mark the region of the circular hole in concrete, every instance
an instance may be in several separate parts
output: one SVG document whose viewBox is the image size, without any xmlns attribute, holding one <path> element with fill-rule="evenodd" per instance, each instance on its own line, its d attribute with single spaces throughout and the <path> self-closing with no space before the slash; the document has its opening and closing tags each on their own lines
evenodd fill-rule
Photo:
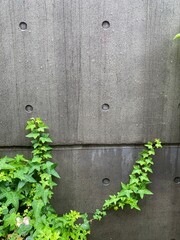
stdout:
<svg viewBox="0 0 180 240">
<path fill-rule="evenodd" d="M 176 184 L 180 184 L 180 177 L 176 177 L 175 176 L 174 181 Z"/>
<path fill-rule="evenodd" d="M 102 26 L 104 29 L 108 29 L 110 26 L 110 25 L 109 21 L 103 21 Z"/>
<path fill-rule="evenodd" d="M 108 186 L 110 183 L 110 179 L 108 178 L 104 178 L 102 181 L 102 182 L 104 186 Z"/>
<path fill-rule="evenodd" d="M 33 111 L 33 107 L 30 105 L 26 105 L 25 108 L 26 112 L 31 113 Z"/>
<path fill-rule="evenodd" d="M 25 31 L 27 28 L 27 24 L 25 22 L 21 22 L 19 25 L 20 29 L 23 31 Z"/>
<path fill-rule="evenodd" d="M 110 107 L 109 104 L 105 103 L 102 105 L 102 109 L 105 111 L 109 110 Z"/>
</svg>

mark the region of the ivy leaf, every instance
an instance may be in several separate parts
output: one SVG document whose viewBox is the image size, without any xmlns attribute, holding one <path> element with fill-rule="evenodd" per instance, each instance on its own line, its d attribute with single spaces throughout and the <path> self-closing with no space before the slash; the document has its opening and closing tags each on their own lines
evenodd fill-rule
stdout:
<svg viewBox="0 0 180 240">
<path fill-rule="evenodd" d="M 140 169 L 134 169 L 132 172 L 133 176 L 135 174 L 139 174 L 139 176 L 142 172 L 142 170 Z"/>
<path fill-rule="evenodd" d="M 173 39 L 174 40 L 180 38 L 180 33 L 178 33 L 178 35 L 177 33 Z"/>
<path fill-rule="evenodd" d="M 38 184 L 36 185 L 35 198 L 42 199 L 44 203 L 45 206 L 49 201 L 48 199 L 52 192 L 48 189 L 44 189 L 42 185 Z"/>
<path fill-rule="evenodd" d="M 150 149 L 149 151 L 148 149 L 148 154 L 151 155 L 155 155 L 155 150 L 154 149 Z"/>
<path fill-rule="evenodd" d="M 152 195 L 153 194 L 150 190 L 146 189 L 140 189 L 140 191 L 139 189 L 137 193 L 140 195 L 141 200 L 142 199 L 145 197 L 143 196 L 147 194 L 148 195 Z"/>
<path fill-rule="evenodd" d="M 47 127 L 43 122 L 43 124 L 39 124 L 39 126 L 37 130 L 39 131 L 37 132 L 44 132 L 46 130 L 44 129 L 49 129 L 48 125 Z"/>
<path fill-rule="evenodd" d="M 138 178 L 134 175 L 130 175 L 130 184 L 132 184 L 136 183 L 136 185 L 139 181 L 139 178 Z"/>
<path fill-rule="evenodd" d="M 149 178 L 147 177 L 147 173 L 142 174 L 140 177 L 139 177 L 142 183 L 144 180 L 146 182 L 150 182 Z"/>
<path fill-rule="evenodd" d="M 146 172 L 148 172 L 153 173 L 152 169 L 150 167 L 146 166 L 142 168 L 144 169 L 143 170 Z"/>
<path fill-rule="evenodd" d="M 19 181 L 17 188 L 17 192 L 18 191 L 23 188 L 26 184 L 26 181 Z"/>
<path fill-rule="evenodd" d="M 141 210 L 137 204 L 138 204 L 138 200 L 132 199 L 131 198 L 131 202 L 129 204 L 131 208 L 132 209 L 136 209 L 140 211 Z"/>
<path fill-rule="evenodd" d="M 119 196 L 123 197 L 121 196 L 128 196 L 126 197 L 130 198 L 130 194 L 134 192 L 131 190 L 127 190 L 129 189 L 125 190 L 121 190 L 119 194 Z"/>
<path fill-rule="evenodd" d="M 52 158 L 52 155 L 51 154 L 47 152 L 48 153 L 43 154 L 43 157 L 46 159 Z"/>
<path fill-rule="evenodd" d="M 16 168 L 10 164 L 11 161 L 15 161 L 14 160 L 13 158 L 8 158 L 6 155 L 5 157 L 0 159 L 0 170 L 13 170 Z"/>
<path fill-rule="evenodd" d="M 4 225 L 3 223 L 4 227 L 8 227 L 9 225 L 10 229 L 14 229 L 14 228 L 16 224 L 16 214 L 17 213 L 13 212 L 12 213 L 5 215 L 4 220 L 3 218 L 4 222 Z"/>
<path fill-rule="evenodd" d="M 36 127 L 36 124 L 35 126 L 34 121 L 28 121 L 27 123 L 27 127 L 24 129 L 29 130 L 33 131 Z"/>
<path fill-rule="evenodd" d="M 162 148 L 162 145 L 160 139 L 155 139 L 155 147 L 158 148 Z"/>
<path fill-rule="evenodd" d="M 32 162 L 31 164 L 31 168 L 29 170 L 28 174 L 31 174 L 35 172 L 36 169 L 38 173 L 39 172 L 41 167 L 39 166 L 41 165 L 35 162 Z"/>
<path fill-rule="evenodd" d="M 44 122 L 40 119 L 42 118 L 37 118 L 36 117 L 35 122 L 39 124 L 38 125 L 43 123 Z"/>
<path fill-rule="evenodd" d="M 17 211 L 19 207 L 19 201 L 22 197 L 22 195 L 17 192 L 11 191 L 10 190 L 5 188 L 1 188 L 0 199 L 6 198 L 6 201 L 4 202 L 4 206 L 8 206 L 7 207 L 12 204 L 16 210 Z"/>
<path fill-rule="evenodd" d="M 34 132 L 32 132 L 27 135 L 25 136 L 28 138 L 34 138 L 35 139 L 40 136 L 40 133 Z"/>
<path fill-rule="evenodd" d="M 145 160 L 142 158 L 140 158 L 140 159 L 136 161 L 136 163 L 142 166 L 146 164 Z"/>
<path fill-rule="evenodd" d="M 153 143 L 152 142 L 148 142 L 148 143 L 144 145 L 149 149 L 153 149 Z"/>
<path fill-rule="evenodd" d="M 146 159 L 146 163 L 149 164 L 153 165 L 154 164 L 152 158 L 150 157 Z"/>
<path fill-rule="evenodd" d="M 32 228 L 32 226 L 30 225 L 21 224 L 20 227 L 19 227 L 17 232 L 19 232 L 17 233 L 23 236 L 26 236 L 30 231 Z"/>
<path fill-rule="evenodd" d="M 123 202 L 119 202 L 118 205 L 121 209 L 124 209 L 125 203 Z"/>
<path fill-rule="evenodd" d="M 42 161 L 42 158 L 38 156 L 33 156 L 32 161 L 34 163 L 38 163 L 39 165 Z"/>
<path fill-rule="evenodd" d="M 43 201 L 40 199 L 38 200 L 33 200 L 32 205 L 33 210 L 35 219 L 37 219 L 37 220 L 41 217 L 42 213 L 41 214 L 42 210 L 42 209 L 44 205 Z"/>
<path fill-rule="evenodd" d="M 142 151 L 140 155 L 144 158 L 147 158 L 149 155 L 147 150 L 143 150 L 145 151 Z"/>
<path fill-rule="evenodd" d="M 117 195 L 110 195 L 110 197 L 109 195 L 110 199 L 105 200 L 105 202 L 103 206 L 103 207 L 108 208 L 112 205 L 116 205 L 116 204 L 118 200 L 116 196 Z"/>
<path fill-rule="evenodd" d="M 29 169 L 27 167 L 26 171 L 23 167 L 23 169 L 17 170 L 14 174 L 14 178 L 18 178 L 18 179 L 26 181 L 26 182 L 35 183 L 36 181 L 31 175 L 27 174 L 27 173 Z"/>
<path fill-rule="evenodd" d="M 52 147 L 48 146 L 49 145 L 45 145 L 41 147 L 41 151 L 42 150 L 46 152 L 52 150 Z"/>
<path fill-rule="evenodd" d="M 39 140 L 43 143 L 47 142 L 50 143 L 53 141 L 48 137 L 50 135 L 48 134 L 42 134 L 42 135 Z"/>
</svg>

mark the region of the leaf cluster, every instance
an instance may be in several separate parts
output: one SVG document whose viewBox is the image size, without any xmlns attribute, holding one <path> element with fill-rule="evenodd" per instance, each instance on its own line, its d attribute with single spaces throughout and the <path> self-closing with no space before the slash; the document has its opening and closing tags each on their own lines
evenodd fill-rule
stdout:
<svg viewBox="0 0 180 240">
<path fill-rule="evenodd" d="M 51 205 L 50 200 L 53 194 L 53 187 L 57 185 L 52 178 L 61 178 L 55 169 L 56 165 L 50 159 L 52 158 L 51 151 L 52 148 L 48 144 L 52 142 L 47 131 L 48 128 L 40 118 L 32 118 L 27 123 L 26 131 L 27 130 L 31 132 L 25 137 L 32 139 L 31 141 L 33 149 L 32 154 L 32 159 L 28 160 L 22 155 L 16 155 L 13 159 L 6 156 L 0 159 L 0 239 L 19 240 L 25 239 L 28 240 L 42 239 L 47 240 L 59 240 L 76 239 L 85 240 L 86 236 L 89 232 L 89 223 L 87 219 L 87 215 L 82 215 L 76 211 L 72 211 L 60 217 L 55 212 Z M 77 219 L 82 219 L 82 224 L 77 223 Z"/>
<path fill-rule="evenodd" d="M 155 155 L 155 149 L 158 148 L 163 148 L 159 139 L 155 139 L 155 141 L 153 142 L 149 142 L 145 145 L 146 149 L 141 152 L 139 159 L 135 162 L 137 163 L 133 166 L 133 170 L 130 175 L 130 179 L 128 184 L 121 183 L 121 190 L 114 195 L 109 195 L 109 199 L 105 200 L 105 201 L 101 210 L 97 209 L 93 217 L 94 220 L 100 220 L 107 214 L 107 210 L 111 209 L 118 210 L 119 208 L 124 209 L 125 206 L 129 205 L 131 209 L 135 209 L 140 210 L 139 206 L 138 205 L 139 200 L 144 198 L 145 195 L 149 195 L 153 194 L 147 187 L 150 182 L 148 175 L 153 172 L 152 169 L 153 162 L 152 155 Z"/>
<path fill-rule="evenodd" d="M 123 209 L 127 204 L 133 209 L 140 210 L 138 203 L 139 200 L 152 193 L 147 187 L 150 182 L 148 174 L 152 172 L 153 161 L 151 156 L 155 154 L 155 149 L 162 147 L 160 140 L 156 138 L 153 143 L 149 142 L 145 145 L 146 149 L 141 152 L 139 158 L 136 162 L 130 175 L 130 179 L 128 184 L 121 183 L 122 189 L 114 195 L 110 195 L 103 205 L 101 210 L 97 209 L 92 220 L 88 220 L 88 215 L 80 213 L 76 211 L 71 211 L 61 216 L 57 215 L 50 202 L 53 194 L 53 188 L 56 184 L 53 178 L 60 178 L 59 174 L 55 171 L 56 165 L 51 160 L 51 146 L 49 145 L 52 141 L 47 132 L 48 128 L 40 118 L 32 118 L 27 123 L 26 130 L 30 131 L 26 137 L 31 139 L 32 147 L 32 158 L 28 159 L 19 154 L 12 158 L 6 156 L 0 159 L 0 239 L 5 240 L 86 240 L 89 233 L 90 235 L 90 222 L 93 220 L 101 220 L 106 214 L 109 209 L 119 210 L 119 208 Z"/>
</svg>

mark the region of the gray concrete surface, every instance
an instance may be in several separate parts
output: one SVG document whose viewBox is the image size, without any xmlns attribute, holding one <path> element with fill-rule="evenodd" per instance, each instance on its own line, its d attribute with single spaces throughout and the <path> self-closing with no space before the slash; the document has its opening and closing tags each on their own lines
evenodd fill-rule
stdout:
<svg viewBox="0 0 180 240">
<path fill-rule="evenodd" d="M 126 181 L 143 142 L 159 137 L 166 145 L 163 150 L 158 152 L 150 189 L 155 193 L 141 202 L 141 212 L 127 210 L 111 213 L 100 223 L 92 224 L 92 234 L 88 240 L 179 240 L 180 236 L 179 220 L 180 216 L 179 200 L 180 196 L 180 185 L 174 183 L 174 177 L 180 177 L 179 153 L 180 149 L 180 42 L 172 40 L 175 34 L 179 32 L 180 0 L 103 0 L 93 0 L 89 1 L 77 0 L 10 0 L 0 0 L 0 137 L 0 155 L 13 155 L 19 152 L 30 156 L 29 140 L 25 139 L 25 129 L 26 121 L 31 117 L 40 117 L 49 125 L 54 147 L 54 159 L 58 164 L 58 171 L 62 177 L 55 191 L 53 203 L 58 212 L 62 213 L 74 209 L 92 214 L 96 208 L 100 207 L 107 196 L 119 190 L 121 180 Z M 110 179 L 110 185 L 104 186 L 102 182 L 104 178 Z"/>
<path fill-rule="evenodd" d="M 64 1 L 58 0 L 35 1 L 31 0 L 22 1 L 18 0 L 7 1 L 1 0 L 0 19 L 1 32 L 0 45 L 0 78 L 1 82 L 0 95 L 0 132 L 1 136 L 0 141 L 0 146 L 27 145 L 28 143 L 22 134 L 26 121 L 29 117 L 36 116 L 42 117 L 50 127 L 55 146 L 60 143 L 67 144 L 114 144 L 141 143 L 158 136 L 165 143 L 180 143 L 180 123 L 179 119 L 180 113 L 180 86 L 179 82 L 180 70 L 180 59 L 179 55 L 180 45 L 177 41 L 173 42 L 173 37 L 179 30 L 180 0 L 165 0 L 159 1 L 137 0 L 131 1 L 119 0 L 93 1 L 69 0 Z M 32 105 L 33 111 L 29 114 L 25 110 L 25 105 Z M 106 20 L 110 23 L 110 28 L 103 28 L 101 23 Z M 19 26 L 21 22 L 27 23 L 27 29 L 21 30 Z M 103 103 L 109 104 L 109 110 L 102 110 Z"/>
</svg>

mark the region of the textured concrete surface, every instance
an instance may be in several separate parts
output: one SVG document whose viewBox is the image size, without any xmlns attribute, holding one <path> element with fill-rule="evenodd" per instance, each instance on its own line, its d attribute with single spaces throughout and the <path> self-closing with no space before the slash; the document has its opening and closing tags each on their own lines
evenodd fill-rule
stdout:
<svg viewBox="0 0 180 240">
<path fill-rule="evenodd" d="M 180 143 L 179 121 L 180 87 L 179 81 L 180 71 L 179 42 L 171 40 L 179 30 L 180 0 L 174 0 L 141 0 L 127 1 L 108 0 L 104 1 L 96 0 L 89 1 L 73 0 L 52 0 L 40 1 L 28 0 L 24 1 L 16 0 L 9 1 L 1 0 L 0 19 L 1 34 L 0 43 L 0 79 L 1 83 L 0 94 L 0 135 L 0 146 L 25 145 L 29 144 L 21 133 L 28 118 L 34 116 L 42 117 L 49 124 L 55 145 L 60 143 L 67 144 L 105 144 L 141 143 L 158 136 L 166 143 Z M 25 112 L 26 105 L 30 105 L 34 108 L 32 112 Z M 27 29 L 21 29 L 19 24 L 24 21 L 27 25 Z M 102 110 L 103 104 L 109 104 L 109 110 Z M 109 21 L 110 26 L 102 26 L 102 21 Z"/>
<path fill-rule="evenodd" d="M 157 137 L 167 144 L 158 154 L 155 160 L 154 172 L 151 186 L 154 195 L 147 198 L 140 203 L 142 211 L 138 212 L 128 210 L 112 213 L 100 223 L 93 223 L 91 240 L 178 240 L 180 235 L 179 221 L 180 211 L 179 203 L 180 193 L 179 185 L 174 183 L 174 177 L 180 177 L 179 153 L 180 149 L 180 87 L 179 81 L 180 73 L 180 42 L 172 40 L 175 34 L 179 32 L 180 0 L 174 0 L 103 0 L 93 0 L 89 1 L 77 0 L 10 0 L 1 0 L 0 15 L 0 128 L 0 156 L 21 152 L 30 156 L 29 141 L 24 138 L 26 121 L 31 117 L 40 117 L 49 125 L 54 147 L 54 161 L 58 162 L 58 170 L 62 177 L 55 191 L 53 202 L 59 214 L 74 209 L 92 214 L 96 208 L 100 207 L 107 196 L 114 193 L 119 189 L 121 181 L 127 181 L 141 144 Z M 109 179 L 111 183 L 107 186 L 103 185 L 102 179 Z"/>
<path fill-rule="evenodd" d="M 53 160 L 58 163 L 57 169 L 61 176 L 61 180 L 58 181 L 58 185 L 55 190 L 55 194 L 52 202 L 58 212 L 63 213 L 67 212 L 72 209 L 92 214 L 96 208 L 100 208 L 107 197 L 120 189 L 120 182 L 127 182 L 129 173 L 132 171 L 132 166 L 138 156 L 138 152 L 143 148 L 142 147 L 102 147 L 64 148 L 55 148 L 53 152 Z M 169 240 L 174 239 L 178 240 L 180 235 L 179 221 L 180 211 L 179 205 L 180 191 L 180 184 L 175 184 L 174 179 L 180 176 L 180 146 L 165 146 L 162 150 L 158 150 L 154 160 L 153 173 L 150 177 L 152 184 L 149 185 L 149 189 L 153 191 L 154 195 L 148 196 L 140 202 L 141 212 L 127 209 L 123 211 L 111 212 L 100 222 L 94 222 L 91 228 L 92 234 L 88 239 L 91 240 L 121 240 L 160 240 L 158 239 Z M 30 154 L 29 150 L 20 149 L 0 149 L 0 158 L 4 155 L 14 155 L 22 152 L 27 158 Z M 102 180 L 107 177 L 111 183 L 107 186 L 103 185 Z"/>
</svg>

